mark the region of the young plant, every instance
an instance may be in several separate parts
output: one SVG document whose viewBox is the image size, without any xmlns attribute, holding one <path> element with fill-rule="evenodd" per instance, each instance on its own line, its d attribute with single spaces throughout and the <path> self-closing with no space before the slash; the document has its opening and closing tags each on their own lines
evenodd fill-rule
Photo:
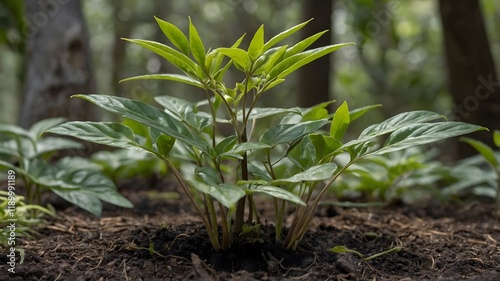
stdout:
<svg viewBox="0 0 500 281">
<path fill-rule="evenodd" d="M 496 187 L 495 197 L 496 215 L 500 217 L 500 162 L 494 150 L 490 147 L 484 143 L 480 141 L 465 137 L 462 137 L 461 140 L 467 143 L 476 149 L 482 156 L 486 161 L 492 168 L 495 173 L 496 177 L 496 181 L 494 184 Z M 493 140 L 495 145 L 500 149 L 500 131 L 496 130 L 493 133 Z"/>
<path fill-rule="evenodd" d="M 243 36 L 228 48 L 206 49 L 195 27 L 190 20 L 188 36 L 172 24 L 156 18 L 160 27 L 173 46 L 140 39 L 124 39 L 153 51 L 177 67 L 184 74 L 159 74 L 139 76 L 123 80 L 154 79 L 176 81 L 196 87 L 205 97 L 204 102 L 194 103 L 170 96 L 160 96 L 154 98 L 164 109 L 126 98 L 91 94 L 74 96 L 87 100 L 108 111 L 148 126 L 150 132 L 139 134 L 131 127 L 115 122 L 69 122 L 50 129 L 51 133 L 61 134 L 116 147 L 142 150 L 154 154 L 167 164 L 202 220 L 214 250 L 228 249 L 236 239 L 258 241 L 260 217 L 255 202 L 258 193 L 272 196 L 276 217 L 276 239 L 281 240 L 286 248 L 295 249 L 308 228 L 315 210 L 323 195 L 342 172 L 355 162 L 371 155 L 378 155 L 483 129 L 478 126 L 455 122 L 428 122 L 443 119 L 441 114 L 425 111 L 403 113 L 366 129 L 358 139 L 345 143 L 340 142 L 350 123 L 376 105 L 351 111 L 344 102 L 332 116 L 326 109 L 331 101 L 307 109 L 261 108 L 257 106 L 260 97 L 285 80 L 288 75 L 306 64 L 352 43 L 338 44 L 307 50 L 325 31 L 313 35 L 295 44 L 277 46 L 277 44 L 299 30 L 309 22 L 304 22 L 282 32 L 268 40 L 264 41 L 264 25 L 257 30 L 246 49 L 240 48 Z M 296 208 L 287 236 L 282 237 L 287 204 L 293 204 Z M 239 70 L 241 80 L 233 85 L 225 80 L 225 74 L 231 68 Z M 352 158 L 344 167 L 338 167 L 332 160 L 346 150 Z M 218 127 L 223 123 L 231 125 L 234 133 L 228 136 L 218 136 Z M 278 121 L 257 132 L 258 123 L 273 116 Z M 382 147 L 375 147 L 375 140 L 382 135 L 390 135 Z M 326 126 L 330 127 L 329 133 L 320 131 Z M 180 168 L 172 163 L 180 163 Z"/>
<path fill-rule="evenodd" d="M 16 222 L 15 233 L 15 238 L 31 238 L 33 231 L 31 227 L 42 222 L 42 216 L 47 215 L 54 216 L 55 211 L 52 209 L 45 208 L 39 205 L 31 204 L 26 204 L 24 196 L 15 195 L 15 193 L 2 190 L 0 190 L 0 245 L 7 247 L 13 246 L 17 242 L 12 240 L 11 229 L 8 228 L 10 222 L 14 221 Z M 35 212 L 35 216 L 31 215 Z"/>
<path fill-rule="evenodd" d="M 71 157 L 65 157 L 52 164 L 49 160 L 53 154 L 61 150 L 83 148 L 80 143 L 62 137 L 47 137 L 37 138 L 41 133 L 65 121 L 63 118 L 52 118 L 37 122 L 28 130 L 12 125 L 0 124 L 0 132 L 9 138 L 4 141 L 0 142 L 0 169 L 14 171 L 17 179 L 22 180 L 28 204 L 40 205 L 42 192 L 48 190 L 77 206 L 99 217 L 102 210 L 101 200 L 123 207 L 132 207 L 131 203 L 117 192 L 114 183 L 100 172 L 98 166 L 83 158 Z"/>
</svg>

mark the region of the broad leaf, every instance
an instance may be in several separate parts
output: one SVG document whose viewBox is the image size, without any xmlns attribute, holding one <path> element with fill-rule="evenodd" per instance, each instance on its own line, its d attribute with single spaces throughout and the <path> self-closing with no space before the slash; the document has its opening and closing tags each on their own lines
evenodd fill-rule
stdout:
<svg viewBox="0 0 500 281">
<path fill-rule="evenodd" d="M 195 27 L 192 23 L 192 21 L 190 17 L 189 19 L 189 40 L 191 53 L 193 54 L 193 57 L 197 60 L 200 65 L 205 65 L 205 49 L 201 39 Z"/>
<path fill-rule="evenodd" d="M 267 144 L 273 147 L 278 144 L 286 143 L 290 143 L 303 137 L 317 130 L 326 124 L 328 120 L 318 120 L 316 121 L 310 121 L 297 124 L 280 124 L 272 127 L 265 131 L 261 137 L 259 142 Z"/>
<path fill-rule="evenodd" d="M 339 141 L 341 140 L 341 139 L 344 135 L 350 123 L 350 119 L 348 106 L 346 102 L 344 100 L 344 102 L 336 111 L 334 115 L 330 130 L 330 136 L 334 138 Z"/>
<path fill-rule="evenodd" d="M 404 112 L 387 119 L 380 123 L 372 125 L 363 130 L 358 139 L 353 140 L 348 142 L 349 143 L 344 144 L 342 148 L 347 148 L 356 146 L 360 144 L 365 143 L 379 136 L 387 134 L 411 124 L 425 123 L 426 122 L 433 121 L 446 118 L 445 116 L 434 112 L 428 111 L 413 111 L 409 112 Z"/>
<path fill-rule="evenodd" d="M 143 75 L 126 78 L 121 80 L 120 82 L 124 82 L 138 80 L 167 80 L 179 82 L 190 85 L 205 89 L 205 85 L 197 80 L 185 75 L 173 74 L 153 74 L 151 75 Z"/>
<path fill-rule="evenodd" d="M 236 203 L 245 196 L 245 191 L 240 187 L 236 185 L 228 184 L 221 184 L 213 186 L 206 184 L 202 182 L 197 181 L 195 182 L 191 182 L 192 186 L 199 191 L 204 193 L 212 197 L 226 207 L 230 208 L 234 208 Z"/>
<path fill-rule="evenodd" d="M 314 166 L 305 171 L 296 174 L 290 177 L 276 180 L 270 182 L 274 184 L 285 183 L 297 183 L 307 181 L 320 181 L 328 179 L 332 177 L 338 166 L 334 163 L 326 163 L 320 165 Z"/>
<path fill-rule="evenodd" d="M 183 123 L 171 117 L 166 113 L 157 108 L 139 101 L 136 101 L 124 98 L 104 95 L 74 95 L 77 97 L 85 99 L 110 112 L 129 118 L 156 129 L 163 133 L 172 137 L 180 141 L 185 142 L 198 148 L 209 155 L 211 155 L 208 144 L 200 136 L 192 134 Z"/>
<path fill-rule="evenodd" d="M 315 147 L 310 138 L 304 137 L 297 146 L 290 150 L 290 151 L 287 155 L 290 160 L 299 167 L 303 170 L 305 170 L 317 164 L 317 160 L 316 157 L 317 155 Z"/>
<path fill-rule="evenodd" d="M 30 127 L 29 132 L 31 135 L 33 139 L 37 139 L 42 133 L 49 129 L 66 121 L 66 118 L 50 118 L 39 121 L 35 123 Z"/>
<path fill-rule="evenodd" d="M 162 31 L 173 44 L 187 56 L 189 55 L 190 49 L 189 41 L 188 40 L 181 30 L 174 25 L 168 22 L 162 20 L 156 17 L 155 18 Z"/>
<path fill-rule="evenodd" d="M 267 185 L 257 185 L 259 186 L 248 188 L 246 189 L 248 193 L 263 193 L 271 196 L 274 198 L 282 199 L 291 202 L 301 205 L 305 206 L 306 205 L 301 198 L 291 192 L 279 187 Z"/>
<path fill-rule="evenodd" d="M 221 53 L 230 58 L 234 63 L 239 65 L 242 69 L 246 69 L 249 65 L 250 60 L 249 56 L 247 52 L 241 49 L 237 48 L 219 48 L 215 50 Z"/>
<path fill-rule="evenodd" d="M 264 45 L 264 25 L 261 25 L 254 35 L 249 45 L 248 52 L 249 58 L 253 61 L 255 61 L 262 53 Z"/>
<path fill-rule="evenodd" d="M 47 132 L 70 136 L 91 142 L 122 148 L 129 148 L 143 150 L 143 148 L 136 142 L 134 133 L 131 129 L 118 123 L 110 122 L 91 122 L 73 121 L 62 124 L 51 129 Z"/>
<path fill-rule="evenodd" d="M 459 122 L 442 122 L 438 123 L 434 123 L 428 124 L 424 123 L 408 125 L 393 132 L 389 137 L 382 148 L 369 154 L 373 155 L 378 155 L 400 150 L 407 148 L 439 141 L 448 138 L 458 136 L 481 130 L 485 130 L 486 128 L 475 125 Z"/>
<path fill-rule="evenodd" d="M 235 154 L 239 154 L 250 150 L 254 150 L 269 149 L 272 147 L 268 144 L 260 142 L 243 142 L 245 143 L 237 144 L 227 153 Z"/>
</svg>

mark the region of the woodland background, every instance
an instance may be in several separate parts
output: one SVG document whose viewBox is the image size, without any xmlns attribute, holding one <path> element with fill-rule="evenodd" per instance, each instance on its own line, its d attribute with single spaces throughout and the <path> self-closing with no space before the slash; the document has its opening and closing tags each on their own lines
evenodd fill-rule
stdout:
<svg viewBox="0 0 500 281">
<path fill-rule="evenodd" d="M 0 0 L 0 122 L 28 127 L 36 121 L 47 117 L 64 116 L 74 120 L 94 120 L 110 118 L 95 110 L 90 103 L 68 99 L 72 94 L 93 92 L 116 95 L 151 101 L 154 95 L 172 94 L 188 99 L 196 99 L 197 90 L 170 82 L 146 81 L 118 83 L 120 79 L 140 74 L 174 72 L 173 68 L 154 54 L 119 38 L 137 38 L 168 42 L 152 17 L 156 16 L 187 30 L 188 16 L 192 19 L 206 45 L 213 48 L 230 45 L 245 32 L 249 38 L 261 24 L 265 24 L 266 38 L 310 18 L 315 18 L 299 36 L 303 38 L 325 29 L 331 30 L 316 45 L 355 41 L 357 47 L 345 48 L 290 77 L 286 83 L 264 98 L 264 105 L 277 107 L 308 106 L 331 99 L 337 100 L 335 107 L 345 100 L 354 108 L 372 104 L 382 104 L 383 108 L 355 125 L 360 128 L 403 111 L 422 109 L 437 111 L 450 118 L 485 126 L 491 129 L 500 129 L 500 87 L 498 71 L 500 64 L 500 2 L 495 0 L 415 0 L 409 1 L 387 0 L 316 0 L 222 0 L 150 1 L 128 0 L 119 1 L 77 0 Z M 465 145 L 456 150 L 456 142 L 447 153 L 452 158 L 468 156 L 474 152 Z M 474 137 L 491 144 L 491 133 L 477 133 Z M 289 41 L 296 42 L 300 37 L 293 37 Z"/>
</svg>

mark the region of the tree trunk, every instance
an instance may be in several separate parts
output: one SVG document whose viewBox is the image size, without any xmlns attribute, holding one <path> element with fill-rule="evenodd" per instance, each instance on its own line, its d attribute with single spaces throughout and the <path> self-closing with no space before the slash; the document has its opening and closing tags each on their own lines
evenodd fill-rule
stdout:
<svg viewBox="0 0 500 281">
<path fill-rule="evenodd" d="M 454 102 L 452 113 L 454 119 L 487 127 L 491 132 L 480 132 L 472 134 L 470 136 L 493 146 L 491 130 L 500 129 L 500 84 L 496 72 L 495 67 L 480 8 L 479 0 L 463 0 L 458 4 L 456 0 L 439 0 L 439 4 L 444 37 L 444 44 L 449 77 L 448 86 Z M 458 143 L 457 158 L 463 158 L 477 153 L 468 145 L 464 143 Z"/>
<path fill-rule="evenodd" d="M 330 61 L 330 56 L 325 56 L 303 67 L 298 71 L 299 79 L 299 105 L 303 107 L 308 107 L 330 100 L 330 75 L 333 70 Z M 331 16 L 333 7 L 332 0 L 328 0 L 314 1 L 307 0 L 302 1 L 303 9 L 303 14 L 304 20 L 315 18 L 302 29 L 304 35 L 303 38 L 324 30 L 331 30 L 332 24 Z M 310 48 L 314 48 L 324 46 L 331 44 L 331 31 L 318 39 Z"/>
<path fill-rule="evenodd" d="M 95 82 L 92 71 L 87 31 L 79 0 L 26 0 L 27 19 L 28 23 L 26 52 L 27 72 L 22 106 L 18 123 L 25 128 L 42 119 L 53 117 L 66 117 L 71 120 L 86 120 L 93 119 L 94 106 L 88 102 L 80 99 L 70 99 L 71 94 L 95 92 Z"/>
</svg>

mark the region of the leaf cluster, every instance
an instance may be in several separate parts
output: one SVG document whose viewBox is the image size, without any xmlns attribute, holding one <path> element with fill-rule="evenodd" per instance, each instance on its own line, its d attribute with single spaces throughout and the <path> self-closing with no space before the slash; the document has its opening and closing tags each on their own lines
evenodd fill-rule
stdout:
<svg viewBox="0 0 500 281">
<path fill-rule="evenodd" d="M 45 131 L 64 122 L 64 118 L 52 118 L 38 121 L 28 130 L 12 125 L 0 124 L 0 132 L 7 137 L 4 141 L 0 142 L 0 168 L 4 170 L 14 170 L 18 180 L 23 182 L 27 202 L 31 204 L 40 205 L 40 198 L 43 191 L 51 191 L 73 204 L 99 217 L 102 210 L 102 200 L 123 207 L 132 207 L 131 203 L 117 192 L 116 187 L 112 181 L 100 172 L 99 166 L 79 157 L 64 157 L 55 162 L 51 160 L 51 156 L 62 150 L 83 148 L 81 143 L 65 138 L 50 136 L 38 137 Z"/>
<path fill-rule="evenodd" d="M 332 114 L 326 109 L 333 101 L 306 108 L 257 108 L 257 100 L 270 89 L 283 82 L 287 76 L 306 64 L 352 43 L 337 44 L 311 49 L 306 49 L 326 32 L 319 32 L 293 45 L 276 45 L 309 23 L 302 23 L 286 30 L 266 41 L 264 37 L 264 26 L 259 27 L 246 48 L 241 48 L 244 36 L 240 37 L 231 47 L 207 49 L 190 19 L 188 35 L 170 23 L 156 19 L 161 29 L 173 46 L 141 39 L 124 39 L 152 51 L 161 56 L 178 69 L 182 74 L 161 74 L 137 76 L 123 80 L 154 79 L 176 81 L 199 88 L 204 100 L 200 102 L 190 102 L 186 99 L 169 96 L 154 97 L 161 108 L 128 98 L 91 94 L 74 96 L 93 103 L 107 111 L 145 125 L 149 130 L 140 132 L 130 126 L 115 122 L 67 122 L 48 131 L 110 146 L 148 152 L 163 160 L 176 178 L 202 220 L 215 250 L 228 249 L 235 239 L 244 239 L 252 225 L 261 223 L 255 200 L 270 196 L 275 208 L 276 240 L 282 241 L 286 248 L 295 249 L 306 231 L 322 196 L 348 167 L 366 157 L 380 155 L 483 129 L 478 126 L 457 122 L 436 122 L 444 119 L 442 115 L 427 111 L 405 112 L 366 128 L 356 140 L 343 141 L 350 124 L 377 105 L 351 110 L 344 101 Z M 295 210 L 287 236 L 282 238 L 282 229 L 290 204 Z M 230 70 L 240 72 L 241 80 L 233 84 L 224 80 L 225 74 Z M 218 135 L 220 124 L 229 124 L 235 133 L 225 136 Z M 340 167 L 333 160 L 344 152 L 349 155 L 349 161 Z M 266 124 L 265 128 L 257 133 L 258 124 Z M 278 122 L 263 123 L 271 117 Z M 254 233 L 250 233 L 251 241 L 257 241 Z"/>
</svg>

